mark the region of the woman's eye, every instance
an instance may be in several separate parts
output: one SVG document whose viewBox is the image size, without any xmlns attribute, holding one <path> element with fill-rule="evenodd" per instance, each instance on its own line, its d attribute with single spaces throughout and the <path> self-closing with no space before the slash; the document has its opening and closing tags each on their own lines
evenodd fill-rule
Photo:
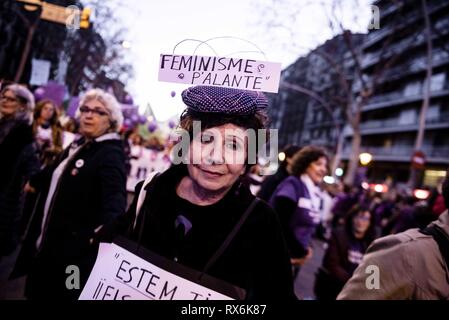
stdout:
<svg viewBox="0 0 449 320">
<path fill-rule="evenodd" d="M 227 145 L 227 147 L 232 149 L 233 150 L 240 150 L 240 144 L 239 144 L 236 142 L 228 142 Z"/>
<path fill-rule="evenodd" d="M 203 134 L 201 137 L 201 142 L 205 144 L 213 142 L 213 136 L 211 135 Z"/>
</svg>

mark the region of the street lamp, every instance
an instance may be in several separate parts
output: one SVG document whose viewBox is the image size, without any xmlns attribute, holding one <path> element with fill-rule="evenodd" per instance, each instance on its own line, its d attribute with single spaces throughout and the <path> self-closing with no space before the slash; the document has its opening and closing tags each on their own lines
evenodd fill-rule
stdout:
<svg viewBox="0 0 449 320">
<path fill-rule="evenodd" d="M 132 46 L 130 41 L 124 40 L 122 43 L 122 47 L 126 49 L 130 49 L 131 47 Z"/>
<path fill-rule="evenodd" d="M 370 153 L 364 152 L 359 155 L 360 163 L 364 166 L 368 165 L 372 160 L 372 155 Z"/>
<path fill-rule="evenodd" d="M 286 156 L 287 155 L 283 152 L 280 152 L 278 155 L 279 162 L 280 160 L 281 162 L 285 160 Z"/>
</svg>

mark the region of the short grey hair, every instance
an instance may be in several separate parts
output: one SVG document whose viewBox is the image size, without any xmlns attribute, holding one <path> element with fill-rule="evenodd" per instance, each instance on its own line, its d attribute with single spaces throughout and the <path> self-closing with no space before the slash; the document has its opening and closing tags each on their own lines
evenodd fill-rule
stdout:
<svg viewBox="0 0 449 320">
<path fill-rule="evenodd" d="M 94 88 L 87 91 L 82 97 L 80 101 L 79 106 L 83 105 L 87 102 L 95 99 L 101 102 L 110 113 L 110 119 L 112 123 L 112 130 L 117 132 L 121 129 L 123 122 L 123 116 L 121 106 L 113 95 L 104 91 L 104 90 L 98 88 Z M 79 108 L 76 114 L 77 118 L 79 118 L 80 114 Z"/>
<path fill-rule="evenodd" d="M 5 87 L 2 91 L 2 93 L 9 91 L 13 92 L 14 94 L 20 101 L 25 107 L 25 110 L 18 110 L 14 116 L 16 119 L 20 119 L 28 121 L 30 125 L 33 120 L 33 112 L 35 105 L 35 100 L 33 95 L 25 86 L 17 84 L 12 84 Z"/>
</svg>

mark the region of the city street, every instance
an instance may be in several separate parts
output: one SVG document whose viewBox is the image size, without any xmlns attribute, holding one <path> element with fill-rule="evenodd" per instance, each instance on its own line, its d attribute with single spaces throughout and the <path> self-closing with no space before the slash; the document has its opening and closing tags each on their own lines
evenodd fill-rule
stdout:
<svg viewBox="0 0 449 320">
<path fill-rule="evenodd" d="M 0 0 L 0 300 L 243 300 L 247 301 L 344 300 L 449 300 L 449 293 L 449 97 L 449 0 L 226 0 L 178 0 L 164 1 L 118 0 Z M 13 269 L 23 277 L 8 280 Z M 299 273 L 292 282 L 290 273 Z"/>
</svg>

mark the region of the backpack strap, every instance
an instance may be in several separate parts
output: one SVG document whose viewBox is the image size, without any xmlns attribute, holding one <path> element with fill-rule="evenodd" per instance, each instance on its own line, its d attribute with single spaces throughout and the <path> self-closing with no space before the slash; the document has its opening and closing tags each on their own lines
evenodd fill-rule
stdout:
<svg viewBox="0 0 449 320">
<path fill-rule="evenodd" d="M 420 231 L 421 233 L 432 236 L 433 238 L 437 243 L 440 250 L 442 256 L 446 263 L 447 268 L 449 268 L 449 238 L 447 234 L 441 228 L 434 224 L 433 224 Z"/>
<path fill-rule="evenodd" d="M 200 278 L 206 273 L 207 273 L 212 266 L 224 252 L 236 235 L 246 220 L 249 215 L 253 210 L 257 204 L 261 200 L 256 197 L 251 203 L 246 210 L 237 223 L 228 235 L 224 242 L 223 242 L 219 248 L 209 260 L 201 273 Z"/>
</svg>

